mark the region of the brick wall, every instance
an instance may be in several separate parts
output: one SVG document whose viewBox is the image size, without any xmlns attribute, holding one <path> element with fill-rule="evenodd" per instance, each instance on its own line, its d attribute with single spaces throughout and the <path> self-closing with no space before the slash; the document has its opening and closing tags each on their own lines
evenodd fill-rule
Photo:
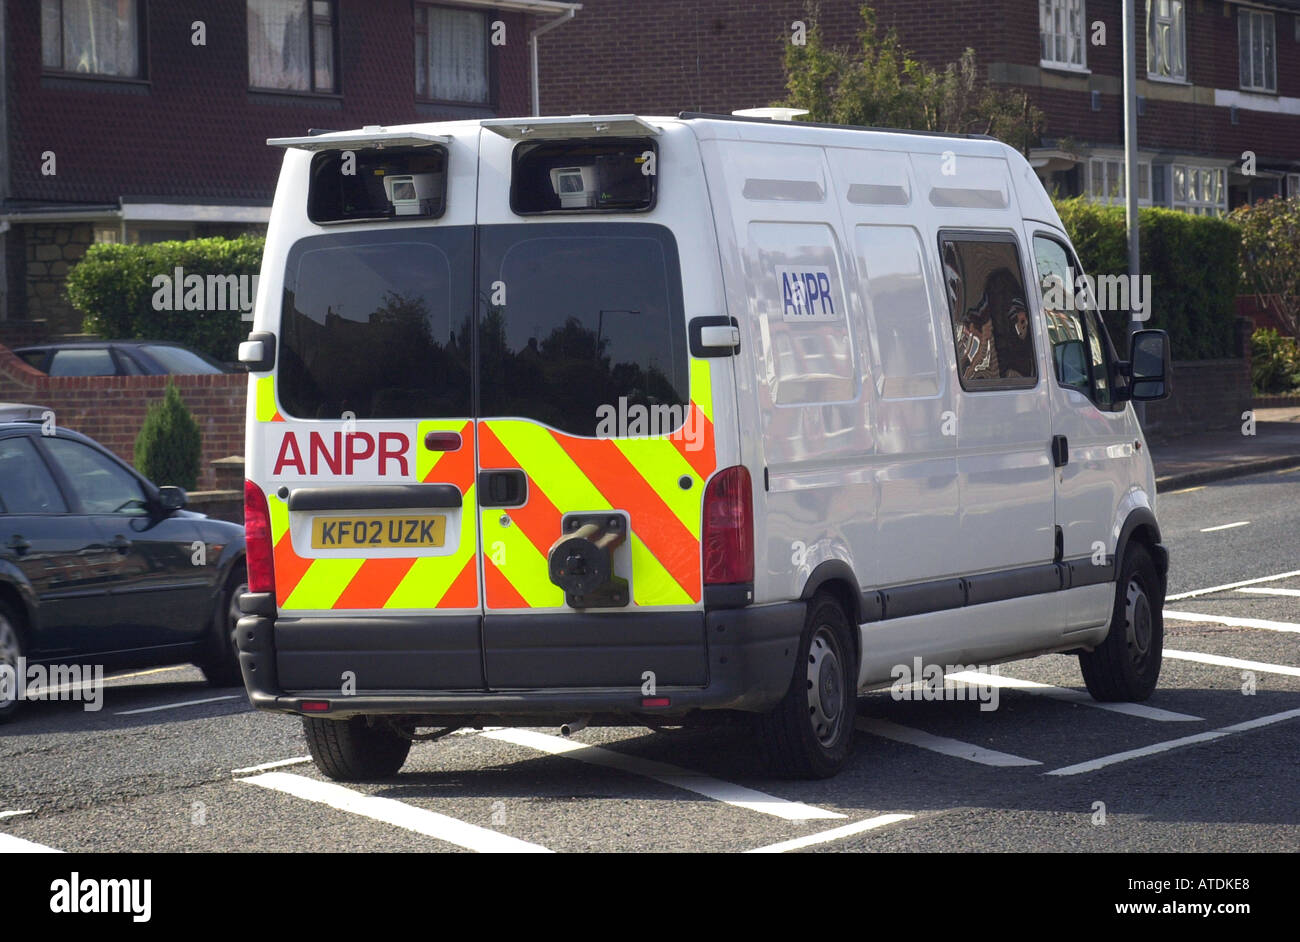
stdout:
<svg viewBox="0 0 1300 942">
<path fill-rule="evenodd" d="M 169 376 L 92 377 L 50 377 L 27 366 L 6 347 L 0 345 L 0 401 L 15 401 L 52 408 L 58 424 L 90 436 L 129 462 L 133 456 L 134 442 L 150 405 L 162 399 Z M 212 487 L 216 479 L 210 463 L 217 458 L 243 453 L 246 396 L 249 379 L 244 373 L 171 377 L 201 429 L 202 441 L 199 489 Z"/>
<path fill-rule="evenodd" d="M 147 41 L 142 49 L 149 69 L 145 83 L 44 76 L 41 65 L 40 2 L 25 0 L 4 5 L 8 21 L 11 199 L 103 203 L 125 196 L 270 201 L 283 153 L 264 144 L 268 137 L 299 135 L 312 127 L 336 129 L 417 122 L 492 113 L 487 109 L 415 102 L 413 21 L 411 0 L 370 0 L 339 3 L 338 97 L 249 92 L 246 0 L 170 0 L 148 3 Z M 506 23 L 506 45 L 489 47 L 489 68 L 497 73 L 497 114 L 505 116 L 529 113 L 527 16 L 495 10 L 489 15 Z M 49 149 L 57 156 L 57 175 L 41 175 L 41 154 Z M 205 21 L 207 46 L 191 44 L 191 22 Z"/>
<path fill-rule="evenodd" d="M 1200 431 L 1240 426 L 1242 413 L 1253 408 L 1250 358 L 1192 361 L 1178 361 L 1173 364 L 1173 391 L 1170 399 L 1146 404 L 1146 419 L 1144 430 L 1154 438 L 1169 438 Z"/>
</svg>

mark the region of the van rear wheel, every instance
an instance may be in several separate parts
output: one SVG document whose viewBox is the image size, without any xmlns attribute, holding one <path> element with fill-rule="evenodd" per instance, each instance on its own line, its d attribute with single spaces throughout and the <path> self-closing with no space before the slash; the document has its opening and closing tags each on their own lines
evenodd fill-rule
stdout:
<svg viewBox="0 0 1300 942">
<path fill-rule="evenodd" d="M 767 763 L 775 773 L 800 778 L 827 778 L 839 772 L 850 754 L 856 716 L 856 674 L 849 621 L 839 603 L 829 596 L 817 596 L 810 605 L 791 685 L 781 702 L 770 712 L 757 717 L 757 735 Z"/>
<path fill-rule="evenodd" d="M 358 716 L 343 720 L 303 716 L 303 727 L 309 750 L 315 764 L 320 771 L 333 780 L 354 782 L 393 777 L 398 772 L 408 757 L 412 742 L 398 733 L 381 717 Z"/>
<path fill-rule="evenodd" d="M 1095 700 L 1106 702 L 1146 700 L 1155 688 L 1161 668 L 1163 641 L 1162 607 L 1164 600 L 1164 586 L 1148 550 L 1141 544 L 1133 543 L 1127 548 L 1116 584 L 1116 596 L 1108 636 L 1096 649 L 1079 655 L 1080 664 L 1087 689 Z"/>
</svg>

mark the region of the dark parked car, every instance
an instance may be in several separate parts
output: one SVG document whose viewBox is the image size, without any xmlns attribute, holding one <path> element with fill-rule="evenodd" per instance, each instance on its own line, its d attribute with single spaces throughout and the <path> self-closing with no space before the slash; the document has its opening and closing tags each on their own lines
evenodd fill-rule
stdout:
<svg viewBox="0 0 1300 942">
<path fill-rule="evenodd" d="M 0 403 L 0 662 L 16 669 L 20 655 L 30 664 L 96 664 L 108 669 L 195 662 L 214 686 L 242 684 L 232 639 L 239 595 L 246 589 L 243 527 L 185 510 L 186 493 L 177 487 L 157 487 L 88 437 L 66 429 L 42 427 L 42 407 Z M 18 706 L 12 688 L 0 692 L 0 719 L 7 719 Z"/>
<path fill-rule="evenodd" d="M 12 351 L 31 366 L 51 376 L 77 376 L 199 374 L 231 372 L 229 368 L 207 356 L 176 343 L 165 341 L 132 340 L 128 341 L 79 341 L 20 347 Z"/>
</svg>

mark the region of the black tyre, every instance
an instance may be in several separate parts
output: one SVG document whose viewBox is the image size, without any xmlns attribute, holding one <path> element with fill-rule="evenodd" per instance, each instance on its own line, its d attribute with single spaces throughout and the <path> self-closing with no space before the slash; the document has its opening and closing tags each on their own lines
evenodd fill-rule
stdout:
<svg viewBox="0 0 1300 942">
<path fill-rule="evenodd" d="M 205 650 L 198 663 L 209 684 L 216 687 L 244 686 L 239 664 L 235 638 L 236 623 L 241 616 L 238 607 L 239 596 L 247 591 L 247 578 L 244 564 L 240 561 L 228 578 L 225 589 L 219 598 L 217 608 L 213 615 L 209 633 L 204 643 Z"/>
<path fill-rule="evenodd" d="M 810 604 L 800 644 L 795 673 L 786 695 L 773 710 L 756 718 L 757 735 L 768 766 L 777 774 L 800 778 L 827 778 L 841 770 L 851 752 L 856 716 L 856 665 L 850 623 L 839 602 L 828 596 L 817 596 Z"/>
<path fill-rule="evenodd" d="M 8 668 L 0 674 L 0 723 L 9 722 L 17 712 L 21 702 L 18 697 L 22 679 L 18 675 L 20 660 L 24 655 L 23 638 L 24 620 L 9 603 L 0 601 L 0 668 Z"/>
<path fill-rule="evenodd" d="M 1116 583 L 1116 595 L 1109 633 L 1104 641 L 1094 651 L 1081 653 L 1078 658 L 1088 691 L 1095 700 L 1106 702 L 1146 700 L 1155 688 L 1161 668 L 1163 644 L 1163 622 L 1162 615 L 1165 587 L 1148 550 L 1142 545 L 1134 543 L 1127 547 Z"/>
<path fill-rule="evenodd" d="M 354 717 L 343 721 L 303 716 L 303 727 L 310 753 L 318 770 L 333 780 L 350 782 L 389 778 L 399 772 L 409 753 L 411 741 L 399 734 L 380 717 Z"/>
</svg>

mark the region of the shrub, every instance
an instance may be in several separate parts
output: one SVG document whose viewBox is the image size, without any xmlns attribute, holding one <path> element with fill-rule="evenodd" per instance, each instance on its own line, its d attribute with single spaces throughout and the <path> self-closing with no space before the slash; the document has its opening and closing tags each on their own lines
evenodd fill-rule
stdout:
<svg viewBox="0 0 1300 942">
<path fill-rule="evenodd" d="M 1247 288 L 1256 295 L 1262 305 L 1273 313 L 1293 337 L 1300 334 L 1300 197 L 1285 199 L 1277 197 L 1237 207 L 1229 217 L 1241 227 L 1242 237 L 1240 261 L 1243 281 Z"/>
<path fill-rule="evenodd" d="M 1235 303 L 1240 284 L 1239 266 L 1240 229 L 1230 221 L 1159 208 L 1140 209 L 1140 262 L 1142 273 L 1151 275 L 1151 316 L 1146 325 L 1168 331 L 1174 358 L 1191 360 L 1232 357 L 1234 344 Z M 1124 208 L 1093 203 L 1080 196 L 1058 202 L 1056 206 L 1085 271 L 1092 276 L 1127 273 L 1127 243 Z M 1125 312 L 1104 312 L 1104 319 L 1118 348 L 1127 330 L 1128 316 Z"/>
<path fill-rule="evenodd" d="M 90 247 L 83 260 L 71 269 L 67 278 L 67 294 L 74 307 L 83 314 L 84 331 L 111 339 L 163 339 L 179 342 L 223 362 L 235 360 L 238 343 L 245 338 L 249 327 L 233 304 L 227 302 L 228 310 L 154 310 L 155 276 L 174 276 L 175 269 L 182 268 L 185 275 L 254 276 L 259 270 L 265 237 L 247 235 L 232 239 L 215 237 L 144 245 L 99 244 Z"/>
<path fill-rule="evenodd" d="M 1252 381 L 1255 394 L 1269 394 L 1288 393 L 1300 389 L 1300 348 L 1295 339 L 1281 334 L 1274 328 L 1256 329 L 1252 335 Z"/>
<path fill-rule="evenodd" d="M 189 490 L 196 486 L 200 467 L 201 449 L 201 433 L 197 423 L 185 405 L 175 384 L 169 378 L 163 400 L 150 406 L 144 422 L 135 442 L 133 458 L 136 469 L 157 485 L 175 485 Z"/>
</svg>

